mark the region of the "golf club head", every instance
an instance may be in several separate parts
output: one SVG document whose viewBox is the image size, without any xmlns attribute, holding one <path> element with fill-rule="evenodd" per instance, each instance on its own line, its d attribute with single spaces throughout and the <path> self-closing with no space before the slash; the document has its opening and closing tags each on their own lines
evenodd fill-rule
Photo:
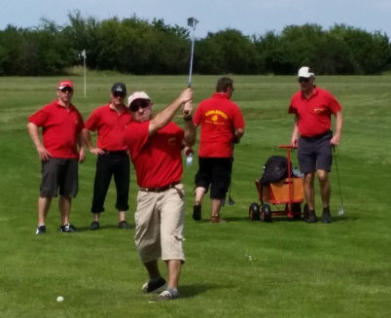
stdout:
<svg viewBox="0 0 391 318">
<path fill-rule="evenodd" d="M 235 204 L 235 202 L 232 198 L 231 195 L 229 195 L 228 200 L 228 205 L 231 206 Z"/>
<path fill-rule="evenodd" d="M 187 22 L 188 26 L 194 28 L 195 30 L 196 25 L 198 22 L 198 20 L 193 17 L 189 17 L 187 20 Z"/>
<path fill-rule="evenodd" d="M 337 213 L 338 215 L 339 216 L 345 215 L 343 214 L 345 213 L 344 210 L 343 205 L 342 207 L 341 205 Z"/>
</svg>

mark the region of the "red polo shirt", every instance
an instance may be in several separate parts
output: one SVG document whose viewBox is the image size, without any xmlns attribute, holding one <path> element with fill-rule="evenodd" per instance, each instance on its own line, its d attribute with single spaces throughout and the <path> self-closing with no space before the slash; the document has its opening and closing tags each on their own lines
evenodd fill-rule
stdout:
<svg viewBox="0 0 391 318">
<path fill-rule="evenodd" d="M 288 110 L 289 113 L 293 113 L 298 115 L 298 128 L 301 136 L 310 137 L 320 135 L 331 129 L 331 115 L 341 111 L 341 106 L 334 96 L 328 91 L 314 86 L 311 96 L 309 98 L 305 98 L 301 90 L 295 93 L 291 99 L 290 106 Z"/>
<path fill-rule="evenodd" d="M 182 163 L 181 154 L 182 144 L 184 137 L 184 131 L 175 123 L 171 122 L 151 136 L 149 134 L 149 121 L 141 122 L 132 121 L 127 127 L 125 134 L 125 142 L 128 146 L 131 159 L 135 168 L 137 177 L 137 182 L 140 187 L 150 188 L 163 187 L 172 183 L 180 181 L 182 176 Z"/>
<path fill-rule="evenodd" d="M 232 157 L 232 145 L 235 129 L 244 128 L 245 124 L 243 116 L 239 106 L 232 102 L 226 93 L 214 93 L 211 98 L 202 101 L 196 110 L 193 117 L 193 121 L 196 126 L 201 125 L 200 143 L 199 152 L 199 157 L 208 157 L 227 158 Z"/>
<path fill-rule="evenodd" d="M 57 99 L 30 116 L 28 120 L 38 126 L 43 128 L 42 134 L 44 147 L 51 153 L 52 157 L 59 158 L 78 158 L 77 142 L 77 138 L 84 126 L 82 117 L 78 110 L 72 104 L 67 108 L 60 105 Z"/>
<path fill-rule="evenodd" d="M 131 114 L 128 108 L 124 106 L 123 107 L 120 113 L 110 107 L 110 102 L 109 104 L 96 108 L 91 114 L 85 124 L 86 128 L 91 131 L 97 131 L 97 147 L 109 151 L 119 151 L 127 149 L 124 139 L 126 125 L 132 120 Z"/>
</svg>

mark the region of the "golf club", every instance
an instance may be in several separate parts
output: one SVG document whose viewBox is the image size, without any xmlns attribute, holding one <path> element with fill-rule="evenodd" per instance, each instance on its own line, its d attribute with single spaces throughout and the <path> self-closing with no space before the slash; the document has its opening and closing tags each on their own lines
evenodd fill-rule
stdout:
<svg viewBox="0 0 391 318">
<path fill-rule="evenodd" d="M 333 147 L 335 164 L 337 177 L 338 189 L 339 194 L 340 198 L 340 206 L 337 213 L 340 217 L 341 216 L 345 214 L 343 200 L 342 190 L 341 186 L 339 173 L 337 156 L 336 151 L 336 147 Z"/>
<path fill-rule="evenodd" d="M 232 197 L 231 194 L 231 186 L 230 184 L 229 190 L 228 201 L 228 205 L 231 206 L 235 204 L 235 202 Z"/>
<path fill-rule="evenodd" d="M 232 185 L 232 179 L 229 185 L 228 196 L 228 204 L 229 206 L 233 206 L 235 203 L 235 202 L 232 197 L 231 193 Z M 233 173 L 233 168 L 232 168 L 231 175 L 232 177 Z M 231 159 L 232 161 L 232 167 L 233 167 L 233 158 Z M 233 147 L 234 149 L 234 144 Z"/>
<path fill-rule="evenodd" d="M 193 17 L 191 17 L 187 19 L 187 22 L 188 26 L 192 28 L 191 43 L 190 61 L 189 70 L 188 85 L 189 89 L 191 87 L 192 77 L 193 62 L 194 50 L 194 45 L 195 39 L 194 35 L 196 27 L 196 26 L 199 21 Z"/>
</svg>

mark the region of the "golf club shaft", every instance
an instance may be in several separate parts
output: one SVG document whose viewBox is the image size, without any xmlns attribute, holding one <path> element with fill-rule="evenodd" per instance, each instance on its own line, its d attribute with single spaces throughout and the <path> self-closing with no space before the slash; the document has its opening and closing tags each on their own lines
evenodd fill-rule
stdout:
<svg viewBox="0 0 391 318">
<path fill-rule="evenodd" d="M 334 157 L 336 170 L 337 178 L 338 190 L 340 198 L 341 206 L 343 209 L 343 197 L 342 192 L 340 179 L 338 165 L 338 163 L 336 151 L 335 145 L 333 148 L 334 152 Z"/>
<path fill-rule="evenodd" d="M 189 89 L 191 87 L 192 79 L 193 60 L 194 52 L 194 27 L 192 33 L 191 46 L 190 61 L 189 70 L 188 85 Z"/>
</svg>

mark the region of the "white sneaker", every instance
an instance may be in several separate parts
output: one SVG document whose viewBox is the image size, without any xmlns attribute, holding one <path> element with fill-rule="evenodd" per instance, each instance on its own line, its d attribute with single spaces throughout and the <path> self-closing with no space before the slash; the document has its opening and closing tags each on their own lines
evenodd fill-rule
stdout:
<svg viewBox="0 0 391 318">
<path fill-rule="evenodd" d="M 171 300 L 175 299 L 179 297 L 179 295 L 178 291 L 176 291 L 170 288 L 163 291 L 159 294 L 159 300 Z"/>
</svg>

